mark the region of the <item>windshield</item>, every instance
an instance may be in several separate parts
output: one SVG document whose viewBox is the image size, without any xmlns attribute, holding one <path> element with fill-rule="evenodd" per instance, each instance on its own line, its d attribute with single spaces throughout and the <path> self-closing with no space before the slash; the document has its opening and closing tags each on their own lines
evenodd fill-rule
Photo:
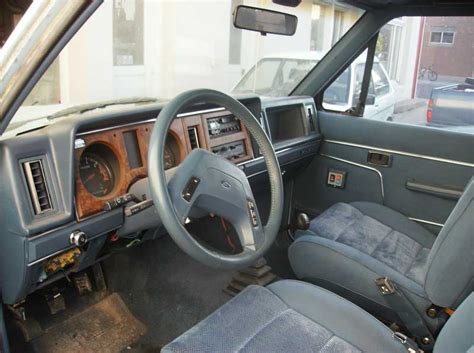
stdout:
<svg viewBox="0 0 474 353">
<path fill-rule="evenodd" d="M 300 60 L 292 58 L 287 59 L 283 58 L 267 58 L 259 60 L 239 82 L 233 90 L 232 93 L 255 93 L 266 96 L 285 96 L 292 92 L 293 90 L 312 68 L 317 64 L 318 60 Z"/>
<path fill-rule="evenodd" d="M 59 112 L 64 109 L 97 102 L 138 98 L 139 102 L 152 100 L 165 101 L 184 91 L 197 88 L 210 88 L 229 93 L 254 93 L 264 96 L 287 96 L 335 43 L 355 22 L 362 14 L 361 10 L 337 2 L 304 0 L 297 8 L 284 7 L 268 1 L 218 0 L 171 1 L 151 0 L 106 0 L 63 50 L 29 95 L 15 116 L 9 128 L 20 126 L 26 122 L 50 115 L 60 116 Z M 297 31 L 294 36 L 266 35 L 234 28 L 232 15 L 235 7 L 242 4 L 263 7 L 292 14 L 298 17 Z"/>
</svg>

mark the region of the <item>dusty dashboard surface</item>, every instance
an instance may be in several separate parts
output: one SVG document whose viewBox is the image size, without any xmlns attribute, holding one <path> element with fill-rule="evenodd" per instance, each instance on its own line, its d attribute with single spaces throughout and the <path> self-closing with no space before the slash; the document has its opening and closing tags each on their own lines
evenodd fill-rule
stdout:
<svg viewBox="0 0 474 353">
<path fill-rule="evenodd" d="M 154 123 L 152 120 L 118 126 L 92 131 L 83 132 L 77 135 L 75 142 L 75 179 L 76 189 L 75 193 L 76 213 L 79 220 L 103 211 L 107 201 L 125 194 L 133 183 L 139 179 L 147 176 L 147 160 L 148 146 Z M 235 163 L 243 162 L 253 158 L 252 145 L 246 128 L 234 115 L 223 109 L 216 109 L 212 111 L 192 113 L 177 117 L 171 125 L 166 142 L 164 159 L 166 169 L 175 167 L 195 148 L 203 148 L 219 155 Z"/>
</svg>

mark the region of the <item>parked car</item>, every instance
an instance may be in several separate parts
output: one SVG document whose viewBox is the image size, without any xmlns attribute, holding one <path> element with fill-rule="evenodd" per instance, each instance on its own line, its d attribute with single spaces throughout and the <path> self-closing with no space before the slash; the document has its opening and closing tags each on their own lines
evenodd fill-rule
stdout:
<svg viewBox="0 0 474 353">
<path fill-rule="evenodd" d="M 318 51 L 307 52 L 274 54 L 260 59 L 239 81 L 232 90 L 233 93 L 254 93 L 264 96 L 279 96 L 289 94 L 308 73 L 322 58 L 324 54 Z M 343 112 L 349 110 L 357 104 L 361 86 L 366 54 L 364 53 L 352 63 L 326 91 L 324 96 L 323 107 L 328 110 Z M 369 95 L 363 117 L 378 120 L 391 120 L 394 111 L 395 101 L 394 89 L 382 64 L 375 58 L 372 74 L 372 79 L 369 88 Z M 257 70 L 257 77 L 254 75 Z"/>
<path fill-rule="evenodd" d="M 474 78 L 467 78 L 463 84 L 456 84 L 435 88 L 433 89 L 428 103 L 427 118 L 427 124 L 430 125 L 444 127 L 469 126 L 474 125 L 474 116 L 472 113 L 474 105 Z"/>
</svg>

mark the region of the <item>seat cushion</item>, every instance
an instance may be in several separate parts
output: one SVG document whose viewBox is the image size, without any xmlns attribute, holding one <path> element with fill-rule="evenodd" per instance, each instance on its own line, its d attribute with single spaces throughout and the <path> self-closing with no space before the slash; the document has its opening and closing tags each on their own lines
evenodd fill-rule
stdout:
<svg viewBox="0 0 474 353">
<path fill-rule="evenodd" d="M 335 242 L 346 245 L 378 261 L 423 286 L 426 271 L 428 254 L 435 240 L 435 236 L 422 227 L 396 212 L 386 207 L 368 202 L 356 202 L 351 204 L 339 203 L 333 206 L 311 222 L 309 230 L 316 235 Z"/>
<path fill-rule="evenodd" d="M 376 278 L 386 276 L 403 288 L 406 295 L 422 314 L 430 304 L 423 286 L 426 273 L 428 255 L 436 237 L 422 227 L 396 212 L 383 206 L 366 202 L 357 202 L 351 204 L 339 203 L 333 206 L 312 221 L 309 231 L 298 232 L 296 241 L 289 247 L 289 256 L 291 265 L 298 278 L 325 286 L 345 296 L 352 295 L 351 300 L 373 313 L 391 320 L 398 320 L 397 315 L 391 310 L 390 306 L 380 294 L 375 283 Z M 429 319 L 428 325 L 434 329 L 440 324 L 437 319 Z"/>
<path fill-rule="evenodd" d="M 348 301 L 326 290 L 304 282 L 285 280 L 272 284 L 267 287 L 249 286 L 242 292 L 204 320 L 163 348 L 162 352 L 338 352 L 407 352 L 398 340 L 394 339 L 390 330 L 372 316 Z"/>
</svg>

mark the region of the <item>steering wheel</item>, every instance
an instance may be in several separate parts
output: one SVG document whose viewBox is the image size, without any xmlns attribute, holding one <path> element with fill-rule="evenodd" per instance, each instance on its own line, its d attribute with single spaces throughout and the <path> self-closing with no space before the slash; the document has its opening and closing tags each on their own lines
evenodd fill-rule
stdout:
<svg viewBox="0 0 474 353">
<path fill-rule="evenodd" d="M 162 222 L 171 237 L 182 250 L 196 260 L 208 266 L 220 269 L 236 269 L 251 265 L 267 251 L 277 236 L 280 226 L 283 208 L 283 186 L 279 164 L 271 143 L 254 115 L 242 104 L 224 93 L 207 89 L 200 89 L 185 92 L 177 96 L 164 107 L 157 118 L 150 140 L 148 155 L 149 185 L 153 201 Z M 256 141 L 265 161 L 269 177 L 271 193 L 271 201 L 270 212 L 267 224 L 263 225 L 247 178 L 244 172 L 233 163 L 203 149 L 194 149 L 180 165 L 176 167 L 171 176 L 164 169 L 164 153 L 166 137 L 172 121 L 183 109 L 197 103 L 210 103 L 227 109 L 242 121 Z M 185 228 L 186 219 L 197 210 L 221 216 L 233 225 L 243 249 L 242 253 L 230 255 L 211 249 L 195 239 Z"/>
</svg>

